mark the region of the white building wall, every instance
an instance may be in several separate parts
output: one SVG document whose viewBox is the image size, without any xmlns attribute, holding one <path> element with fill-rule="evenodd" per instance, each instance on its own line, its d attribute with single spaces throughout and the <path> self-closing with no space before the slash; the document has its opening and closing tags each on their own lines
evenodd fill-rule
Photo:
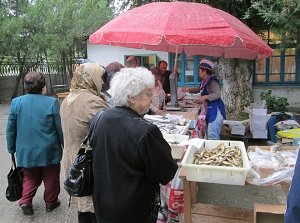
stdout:
<svg viewBox="0 0 300 223">
<path fill-rule="evenodd" d="M 158 58 L 157 57 L 157 61 L 162 60 L 168 61 L 168 53 L 159 51 L 152 51 L 140 49 L 133 49 L 121 47 L 104 45 L 98 45 L 87 43 L 87 49 L 88 59 L 99 63 L 104 66 L 105 66 L 114 61 L 124 64 L 124 55 L 152 54 L 156 54 Z M 283 97 L 287 98 L 290 105 L 288 106 L 293 110 L 299 110 L 300 106 L 300 98 L 299 100 L 300 92 L 300 86 L 295 87 L 279 86 L 273 87 L 269 86 L 263 87 L 255 86 L 253 87 L 254 97 L 254 101 L 260 101 L 260 91 L 271 89 L 272 91 L 272 95 Z"/>
<path fill-rule="evenodd" d="M 150 54 L 156 54 L 158 58 L 157 57 L 157 62 L 160 60 L 164 60 L 168 62 L 168 53 L 166 52 L 156 51 L 152 51 L 140 49 L 134 49 L 122 47 L 105 45 L 99 45 L 88 43 L 87 46 L 87 51 L 88 59 L 99 63 L 104 66 L 106 66 L 110 63 L 116 61 L 124 65 L 124 55 L 129 55 Z"/>
</svg>

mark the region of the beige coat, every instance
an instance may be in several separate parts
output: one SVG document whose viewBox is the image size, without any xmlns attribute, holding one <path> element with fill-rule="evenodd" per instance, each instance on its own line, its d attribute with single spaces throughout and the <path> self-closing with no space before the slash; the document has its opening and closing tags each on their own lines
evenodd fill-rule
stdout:
<svg viewBox="0 0 300 223">
<path fill-rule="evenodd" d="M 64 135 L 64 147 L 62 163 L 63 173 L 66 174 L 69 167 L 73 161 L 86 134 L 88 130 L 90 121 L 99 110 L 108 109 L 108 106 L 106 102 L 98 96 L 93 94 L 87 90 L 81 90 L 76 94 L 69 94 L 64 100 L 61 105 L 60 112 L 62 123 L 62 127 Z M 72 207 L 77 207 L 78 211 L 83 212 L 94 212 L 94 209 L 91 195 L 86 197 L 78 198 L 72 197 L 71 204 Z"/>
</svg>

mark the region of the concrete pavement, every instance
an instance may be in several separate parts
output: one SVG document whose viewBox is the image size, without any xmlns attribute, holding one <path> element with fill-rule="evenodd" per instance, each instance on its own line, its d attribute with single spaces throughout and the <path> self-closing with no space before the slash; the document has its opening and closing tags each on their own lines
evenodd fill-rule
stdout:
<svg viewBox="0 0 300 223">
<path fill-rule="evenodd" d="M 62 179 L 61 182 L 61 193 L 59 197 L 61 201 L 61 206 L 48 214 L 45 209 L 45 204 L 43 200 L 43 193 L 44 189 L 43 185 L 41 185 L 33 201 L 33 207 L 35 214 L 32 216 L 24 216 L 17 202 L 9 202 L 5 197 L 5 192 L 7 185 L 7 179 L 6 177 L 10 169 L 11 162 L 10 161 L 10 156 L 6 148 L 6 137 L 5 135 L 9 105 L 7 104 L 0 104 L 0 158 L 1 156 L 0 166 L 0 223 L 28 223 L 32 222 L 41 223 L 77 223 L 77 211 L 73 210 L 68 207 L 68 197 L 62 186 Z"/>
<path fill-rule="evenodd" d="M 61 206 L 50 213 L 46 213 L 43 198 L 43 185 L 39 188 L 38 192 L 33 201 L 33 208 L 36 213 L 32 216 L 24 216 L 21 210 L 18 206 L 17 202 L 9 202 L 5 197 L 5 190 L 7 186 L 7 181 L 6 176 L 9 171 L 11 163 L 10 160 L 10 156 L 7 151 L 6 146 L 6 139 L 5 135 L 6 127 L 9 105 L 5 104 L 0 104 L 0 155 L 1 159 L 0 164 L 0 223 L 27 223 L 31 222 L 52 223 L 77 223 L 77 212 L 69 208 L 68 207 L 68 197 L 62 186 L 62 179 L 61 182 L 61 193 L 59 197 L 62 203 Z M 277 204 L 285 204 L 286 198 L 287 190 L 279 185 L 268 187 L 261 187 L 248 185 L 243 187 L 239 186 L 213 184 L 201 183 L 199 186 L 200 189 L 197 198 L 197 202 L 212 204 L 215 204 L 228 207 L 238 207 L 242 208 L 253 209 L 254 202 L 260 203 Z"/>
</svg>

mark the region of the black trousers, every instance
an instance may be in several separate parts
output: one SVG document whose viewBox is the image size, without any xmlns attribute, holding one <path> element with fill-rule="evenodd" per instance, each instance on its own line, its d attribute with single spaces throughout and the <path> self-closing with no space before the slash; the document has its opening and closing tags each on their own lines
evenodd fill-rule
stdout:
<svg viewBox="0 0 300 223">
<path fill-rule="evenodd" d="M 78 222 L 81 223 L 97 223 L 96 220 L 96 218 L 95 213 L 89 212 L 78 212 Z"/>
</svg>

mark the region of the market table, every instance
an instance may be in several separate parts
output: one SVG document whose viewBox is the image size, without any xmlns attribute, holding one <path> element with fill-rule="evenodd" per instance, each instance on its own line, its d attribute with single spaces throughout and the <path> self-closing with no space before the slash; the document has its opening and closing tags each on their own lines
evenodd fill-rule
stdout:
<svg viewBox="0 0 300 223">
<path fill-rule="evenodd" d="M 185 176 L 184 170 L 182 170 L 179 177 L 183 180 L 184 194 L 184 223 L 194 223 L 199 222 L 208 223 L 253 223 L 255 215 L 254 214 L 254 209 L 238 208 L 227 207 L 218 205 L 199 203 L 197 203 L 197 199 L 198 183 L 201 191 L 201 183 L 198 182 L 188 181 Z M 275 205 L 263 205 L 264 207 L 267 206 L 267 208 L 272 209 L 272 208 L 282 210 L 277 214 L 281 214 L 284 212 L 285 206 L 281 204 Z M 284 183 L 280 185 L 287 191 L 289 186 L 289 184 Z M 251 185 L 247 184 L 246 185 L 251 187 Z M 256 205 L 262 205 L 260 204 L 253 204 Z"/>
<path fill-rule="evenodd" d="M 187 180 L 185 171 L 182 167 L 179 176 L 183 183 L 184 201 L 184 223 L 200 222 L 207 223 L 254 223 L 257 215 L 264 217 L 271 217 L 267 215 L 273 214 L 278 215 L 274 217 L 278 218 L 283 219 L 283 215 L 285 208 L 285 204 L 282 203 L 283 199 L 285 203 L 285 198 L 281 197 L 277 194 L 273 194 L 280 197 L 278 199 L 273 201 L 272 204 L 259 204 L 263 202 L 254 201 L 253 204 L 251 202 L 252 209 L 246 208 L 240 208 L 225 206 L 211 204 L 201 203 L 197 203 L 197 199 L 198 185 L 201 192 L 201 184 L 204 185 L 204 183 L 191 181 Z M 287 194 L 289 188 L 289 184 L 284 182 L 278 183 L 274 185 L 270 186 L 261 186 L 251 185 L 246 182 L 245 189 L 261 189 L 272 192 L 279 188 L 283 193 Z M 237 202 L 241 201 L 243 194 L 239 195 L 235 194 L 236 198 Z M 284 147 L 287 149 L 294 149 L 294 147 Z M 213 185 L 206 182 L 206 186 L 209 185 Z M 266 200 L 262 199 L 265 203 L 269 202 Z M 271 147 L 262 147 L 264 149 Z M 225 185 L 230 187 L 232 185 Z M 258 215 L 262 213 L 264 215 Z M 237 186 L 240 187 L 245 187 L 243 186 Z M 265 222 L 263 221 L 257 221 L 260 222 Z M 280 220 L 279 222 L 284 222 Z M 223 192 L 226 194 L 226 191 Z"/>
<path fill-rule="evenodd" d="M 190 120 L 196 120 L 197 115 L 198 113 L 198 109 L 189 109 L 191 110 L 183 111 L 165 111 L 164 114 L 168 114 L 167 113 L 174 115 L 182 115 L 185 119 Z M 187 109 L 183 108 L 181 109 L 185 110 Z"/>
<path fill-rule="evenodd" d="M 62 93 L 57 93 L 56 96 L 59 101 L 60 105 L 64 99 L 70 92 L 60 92 Z"/>
<path fill-rule="evenodd" d="M 200 222 L 221 223 L 253 223 L 253 210 L 240 208 L 228 208 L 216 205 L 200 203 L 196 203 L 197 199 L 196 197 L 198 189 L 198 183 L 200 182 L 188 181 L 185 176 L 184 171 L 185 170 L 181 170 L 180 176 L 183 182 L 184 192 L 184 223 Z"/>
</svg>

